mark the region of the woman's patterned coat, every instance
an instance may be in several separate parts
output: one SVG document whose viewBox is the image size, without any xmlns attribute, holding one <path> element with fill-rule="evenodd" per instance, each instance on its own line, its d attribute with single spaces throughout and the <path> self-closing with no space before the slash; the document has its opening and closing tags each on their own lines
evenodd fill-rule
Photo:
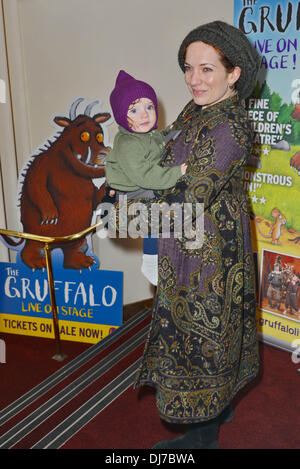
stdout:
<svg viewBox="0 0 300 469">
<path fill-rule="evenodd" d="M 152 323 L 136 385 L 149 384 L 156 387 L 156 403 L 161 418 L 170 422 L 187 423 L 209 420 L 219 415 L 242 387 L 256 376 L 259 365 L 256 320 L 255 280 L 246 197 L 243 190 L 242 171 L 251 152 L 252 142 L 252 132 L 246 113 L 237 96 L 203 109 L 191 102 L 185 108 L 176 121 L 175 127 L 182 128 L 182 132 L 168 149 L 161 165 L 173 166 L 187 162 L 186 175 L 180 178 L 175 187 L 164 191 L 157 202 L 161 205 L 167 203 L 201 203 L 204 207 L 204 241 L 202 247 L 188 250 L 185 238 L 174 237 L 159 240 L 159 280 L 154 306 Z"/>
</svg>

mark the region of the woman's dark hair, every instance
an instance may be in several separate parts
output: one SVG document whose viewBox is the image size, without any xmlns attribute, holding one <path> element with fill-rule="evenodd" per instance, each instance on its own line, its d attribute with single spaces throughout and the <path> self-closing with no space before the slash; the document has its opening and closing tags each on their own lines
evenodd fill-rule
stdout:
<svg viewBox="0 0 300 469">
<path fill-rule="evenodd" d="M 207 43 L 209 45 L 212 47 L 213 47 L 220 57 L 221 62 L 225 68 L 228 73 L 231 73 L 234 69 L 235 67 L 224 54 L 219 48 L 211 44 Z"/>
<path fill-rule="evenodd" d="M 205 41 L 201 41 L 208 45 L 215 49 L 215 50 L 218 54 L 220 57 L 221 62 L 225 68 L 228 73 L 231 73 L 234 69 L 235 68 L 234 66 L 219 48 L 213 45 L 214 44 L 206 43 Z M 184 53 L 184 58 L 186 55 L 186 51 L 188 47 L 191 44 L 188 44 L 185 48 Z"/>
</svg>

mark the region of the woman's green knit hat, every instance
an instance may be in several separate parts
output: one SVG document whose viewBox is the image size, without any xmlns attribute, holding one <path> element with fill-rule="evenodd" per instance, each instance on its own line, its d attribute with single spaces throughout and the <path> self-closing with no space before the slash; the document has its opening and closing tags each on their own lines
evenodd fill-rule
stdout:
<svg viewBox="0 0 300 469">
<path fill-rule="evenodd" d="M 199 26 L 190 32 L 183 41 L 179 49 L 178 58 L 180 67 L 184 72 L 185 55 L 187 46 L 193 42 L 200 41 L 210 44 L 220 49 L 233 66 L 239 66 L 242 70 L 241 75 L 235 86 L 241 99 L 244 99 L 250 95 L 253 89 L 258 71 L 260 66 L 261 60 L 258 53 L 242 31 L 233 26 L 221 21 L 215 21 Z"/>
</svg>

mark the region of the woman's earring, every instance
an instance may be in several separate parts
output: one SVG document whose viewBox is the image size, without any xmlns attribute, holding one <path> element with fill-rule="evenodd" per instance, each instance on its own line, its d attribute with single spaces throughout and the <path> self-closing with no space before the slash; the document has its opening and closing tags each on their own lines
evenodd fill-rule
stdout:
<svg viewBox="0 0 300 469">
<path fill-rule="evenodd" d="M 228 85 L 228 86 L 231 91 L 234 87 L 234 85 Z"/>
</svg>

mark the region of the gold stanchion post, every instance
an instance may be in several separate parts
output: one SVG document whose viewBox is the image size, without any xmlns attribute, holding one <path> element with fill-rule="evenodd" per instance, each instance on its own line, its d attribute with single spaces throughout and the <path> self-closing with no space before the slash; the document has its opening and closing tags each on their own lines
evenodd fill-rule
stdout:
<svg viewBox="0 0 300 469">
<path fill-rule="evenodd" d="M 58 309 L 57 309 L 53 275 L 51 255 L 51 249 L 50 245 L 54 245 L 71 242 L 79 239 L 95 231 L 98 226 L 102 225 L 102 220 L 94 225 L 87 228 L 77 233 L 61 237 L 55 237 L 39 236 L 34 234 L 8 230 L 0 228 L 0 234 L 24 239 L 28 239 L 44 243 L 44 247 L 48 277 L 53 322 L 54 331 L 56 346 L 56 354 L 52 358 L 58 361 L 63 361 L 66 357 L 61 350 L 58 316 Z"/>
<path fill-rule="evenodd" d="M 52 267 L 51 250 L 47 242 L 44 247 L 45 252 L 47 269 L 48 277 L 49 289 L 51 302 L 54 332 L 56 344 L 56 354 L 52 358 L 58 361 L 63 361 L 67 356 L 62 353 L 59 329 L 58 313 L 57 308 L 54 283 Z"/>
</svg>

